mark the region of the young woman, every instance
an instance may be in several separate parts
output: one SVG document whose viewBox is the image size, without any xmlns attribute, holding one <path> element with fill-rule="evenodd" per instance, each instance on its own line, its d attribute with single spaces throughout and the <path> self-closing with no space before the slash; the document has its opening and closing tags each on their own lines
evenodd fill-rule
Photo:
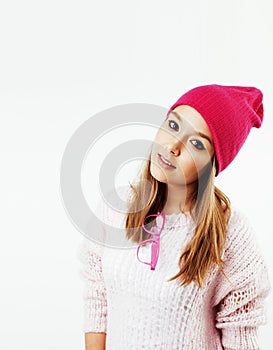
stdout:
<svg viewBox="0 0 273 350">
<path fill-rule="evenodd" d="M 250 350 L 259 349 L 257 335 L 258 327 L 267 322 L 264 301 L 271 288 L 266 265 L 258 246 L 252 226 L 243 212 L 232 206 L 226 195 L 214 185 L 214 178 L 230 164 L 244 143 L 252 127 L 260 128 L 263 118 L 262 92 L 255 87 L 229 86 L 211 84 L 194 88 L 183 94 L 169 110 L 156 136 L 148 159 L 143 169 L 138 183 L 120 191 L 128 201 L 128 211 L 124 217 L 126 238 L 136 245 L 133 249 L 107 249 L 85 238 L 79 249 L 79 257 L 84 264 L 82 275 L 86 283 L 84 296 L 85 314 L 84 326 L 86 350 L 139 350 L 162 349 L 171 350 Z M 104 212 L 110 222 L 115 222 L 115 212 L 107 207 Z"/>
</svg>

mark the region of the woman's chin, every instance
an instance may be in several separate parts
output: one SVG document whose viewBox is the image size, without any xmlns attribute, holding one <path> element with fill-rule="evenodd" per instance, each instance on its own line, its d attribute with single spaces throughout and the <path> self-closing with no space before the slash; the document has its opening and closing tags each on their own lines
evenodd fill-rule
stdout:
<svg viewBox="0 0 273 350">
<path fill-rule="evenodd" d="M 167 183 L 167 179 L 165 175 L 160 168 L 159 168 L 155 166 L 151 166 L 150 168 L 150 172 L 153 178 L 160 182 Z"/>
</svg>

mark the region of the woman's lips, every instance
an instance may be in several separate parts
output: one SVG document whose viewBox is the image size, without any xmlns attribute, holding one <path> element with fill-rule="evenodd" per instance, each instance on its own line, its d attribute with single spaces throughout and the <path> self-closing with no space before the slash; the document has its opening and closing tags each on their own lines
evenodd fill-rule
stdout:
<svg viewBox="0 0 273 350">
<path fill-rule="evenodd" d="M 159 164 L 166 169 L 175 169 L 176 167 L 171 164 L 167 159 L 162 156 L 163 155 L 158 154 L 157 156 Z"/>
</svg>

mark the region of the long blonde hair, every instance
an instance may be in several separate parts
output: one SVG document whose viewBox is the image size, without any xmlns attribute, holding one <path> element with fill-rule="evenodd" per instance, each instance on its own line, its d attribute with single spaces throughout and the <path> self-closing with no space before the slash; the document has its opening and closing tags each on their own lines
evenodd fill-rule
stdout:
<svg viewBox="0 0 273 350">
<path fill-rule="evenodd" d="M 211 267 L 217 264 L 224 276 L 229 280 L 224 271 L 223 266 L 222 254 L 225 246 L 228 221 L 230 217 L 230 201 L 224 193 L 214 185 L 215 176 L 214 171 L 216 164 L 215 156 L 213 156 L 207 167 L 198 180 L 196 188 L 190 199 L 190 213 L 195 219 L 196 224 L 194 234 L 182 252 L 179 261 L 180 270 L 175 276 L 171 277 L 168 282 L 178 278 L 180 286 L 189 284 L 193 282 L 197 283 L 199 287 L 203 286 L 206 277 Z M 141 226 L 144 219 L 147 215 L 157 213 L 162 211 L 167 199 L 167 184 L 157 181 L 150 173 L 151 152 L 149 158 L 146 162 L 140 175 L 140 181 L 135 185 L 130 184 L 133 191 L 126 220 L 126 237 L 138 243 L 153 236 L 145 232 Z M 146 186 L 147 182 L 151 186 L 148 192 Z M 152 225 L 152 221 L 148 224 Z"/>
</svg>

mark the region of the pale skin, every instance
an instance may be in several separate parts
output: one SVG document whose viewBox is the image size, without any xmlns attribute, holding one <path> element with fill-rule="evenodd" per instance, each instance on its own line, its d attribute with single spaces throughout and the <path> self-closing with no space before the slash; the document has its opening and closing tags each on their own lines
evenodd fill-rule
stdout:
<svg viewBox="0 0 273 350">
<path fill-rule="evenodd" d="M 87 332 L 89 333 L 85 333 L 85 349 L 88 350 L 105 350 L 106 340 L 106 333 L 101 333 Z"/>
<path fill-rule="evenodd" d="M 205 121 L 199 112 L 190 106 L 186 105 L 179 105 L 172 111 L 175 113 L 170 112 L 167 119 L 163 122 L 155 137 L 151 155 L 151 165 L 150 169 L 152 176 L 159 181 L 167 184 L 168 188 L 168 194 L 167 201 L 163 210 L 165 214 L 179 213 L 181 208 L 187 212 L 189 205 L 188 197 L 190 193 L 195 187 L 199 176 L 212 157 L 214 152 L 214 148 L 211 133 Z M 174 168 L 165 168 L 158 158 L 160 154 L 173 164 Z"/>
<path fill-rule="evenodd" d="M 200 114 L 192 107 L 185 105 L 180 105 L 173 110 L 178 114 L 171 113 L 168 117 L 162 124 L 156 135 L 152 149 L 151 158 L 151 167 L 150 169 L 152 176 L 161 182 L 167 183 L 168 189 L 168 198 L 163 210 L 164 214 L 180 213 L 180 207 L 187 211 L 189 206 L 188 199 L 189 194 L 194 188 L 199 175 L 210 160 L 214 152 L 212 137 L 209 129 L 206 123 Z M 85 350 L 105 350 L 106 338 L 106 333 L 97 333 L 89 332 L 85 334 Z M 158 154 L 162 155 L 170 161 L 174 167 L 170 169 L 164 168 L 158 159 Z M 199 132 L 203 133 L 200 136 Z"/>
</svg>

